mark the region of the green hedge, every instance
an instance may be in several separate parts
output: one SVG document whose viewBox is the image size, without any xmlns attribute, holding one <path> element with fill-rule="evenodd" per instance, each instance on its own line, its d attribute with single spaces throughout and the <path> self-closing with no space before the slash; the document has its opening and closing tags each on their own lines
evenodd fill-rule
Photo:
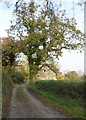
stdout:
<svg viewBox="0 0 86 120">
<path fill-rule="evenodd" d="M 10 75 L 7 71 L 3 70 L 2 73 L 2 95 L 3 97 L 7 95 L 8 95 L 11 90 L 13 86 L 13 82 L 11 77 L 10 76 Z"/>
<path fill-rule="evenodd" d="M 84 94 L 85 82 L 83 81 L 76 81 L 62 80 L 64 81 L 58 80 L 57 81 L 51 80 L 45 80 L 47 81 L 43 80 L 42 81 L 38 81 L 34 84 L 36 85 L 38 89 L 42 89 L 46 91 L 53 92 L 51 93 L 57 94 L 61 96 L 68 96 L 72 98 L 77 98 L 84 99 Z"/>
<path fill-rule="evenodd" d="M 8 108 L 9 106 L 11 94 L 13 86 L 13 81 L 11 77 L 10 78 L 10 74 L 11 73 L 7 72 L 7 70 L 3 70 L 2 73 L 2 116 L 3 118 L 7 116 L 8 112 Z"/>
</svg>

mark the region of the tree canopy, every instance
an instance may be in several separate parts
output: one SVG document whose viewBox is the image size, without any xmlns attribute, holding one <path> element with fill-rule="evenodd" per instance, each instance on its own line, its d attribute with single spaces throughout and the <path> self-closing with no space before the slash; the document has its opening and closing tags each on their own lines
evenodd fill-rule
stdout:
<svg viewBox="0 0 86 120">
<path fill-rule="evenodd" d="M 15 61 L 15 55 L 16 51 L 15 46 L 16 46 L 14 41 L 8 38 L 3 38 L 2 47 L 2 54 L 3 52 L 2 57 L 2 65 L 5 66 L 12 66 L 14 61 Z"/>
<path fill-rule="evenodd" d="M 15 39 L 20 40 L 18 44 L 19 47 L 18 47 L 20 51 L 27 55 L 29 63 L 30 69 L 30 71 L 32 75 L 36 73 L 39 66 L 50 59 L 54 58 L 58 58 L 62 55 L 62 51 L 63 49 L 76 50 L 78 49 L 80 51 L 82 50 L 84 43 L 84 37 L 82 33 L 78 30 L 76 28 L 76 22 L 74 18 L 70 18 L 70 19 L 66 17 L 66 11 L 64 10 L 58 10 L 54 9 L 54 6 L 52 2 L 48 0 L 45 0 L 43 4 L 42 5 L 34 2 L 32 1 L 28 3 L 27 3 L 23 0 L 18 0 L 15 5 L 14 16 L 15 14 L 15 21 L 11 21 L 11 25 L 9 31 L 8 29 L 8 33 L 11 38 L 17 40 Z"/>
</svg>

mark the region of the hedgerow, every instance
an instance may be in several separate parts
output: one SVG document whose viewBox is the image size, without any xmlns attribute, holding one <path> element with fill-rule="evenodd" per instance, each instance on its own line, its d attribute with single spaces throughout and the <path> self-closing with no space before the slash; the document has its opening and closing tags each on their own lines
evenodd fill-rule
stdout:
<svg viewBox="0 0 86 120">
<path fill-rule="evenodd" d="M 72 98 L 77 98 L 84 99 L 85 84 L 85 81 L 80 80 L 82 81 L 77 81 L 63 80 L 56 80 L 58 81 L 52 80 L 41 80 L 43 81 L 38 81 L 35 83 L 35 87 L 36 85 L 38 89 L 42 89 L 46 91 L 53 92 L 51 93 L 57 94 L 61 96 L 68 96 Z"/>
</svg>

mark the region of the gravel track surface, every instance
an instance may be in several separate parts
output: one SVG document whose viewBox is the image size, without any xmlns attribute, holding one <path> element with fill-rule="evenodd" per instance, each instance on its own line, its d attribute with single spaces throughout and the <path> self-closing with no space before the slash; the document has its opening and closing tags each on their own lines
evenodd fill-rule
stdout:
<svg viewBox="0 0 86 120">
<path fill-rule="evenodd" d="M 27 89 L 27 84 L 21 84 L 23 85 L 15 86 L 12 92 L 12 95 L 9 108 L 9 113 L 7 117 L 8 118 L 65 118 L 65 116 L 58 112 L 53 110 L 51 107 L 45 105 L 39 100 L 32 95 Z M 21 93 L 22 91 L 25 97 L 25 100 L 23 101 L 18 98 L 18 94 L 17 94 L 20 89 Z"/>
</svg>

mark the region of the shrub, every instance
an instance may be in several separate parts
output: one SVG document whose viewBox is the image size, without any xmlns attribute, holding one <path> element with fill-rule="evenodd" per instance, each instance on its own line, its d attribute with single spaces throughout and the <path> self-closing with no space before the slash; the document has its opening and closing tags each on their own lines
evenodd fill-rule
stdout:
<svg viewBox="0 0 86 120">
<path fill-rule="evenodd" d="M 23 83 L 24 81 L 24 75 L 19 71 L 14 72 L 11 76 L 13 79 L 14 83 Z"/>
</svg>

